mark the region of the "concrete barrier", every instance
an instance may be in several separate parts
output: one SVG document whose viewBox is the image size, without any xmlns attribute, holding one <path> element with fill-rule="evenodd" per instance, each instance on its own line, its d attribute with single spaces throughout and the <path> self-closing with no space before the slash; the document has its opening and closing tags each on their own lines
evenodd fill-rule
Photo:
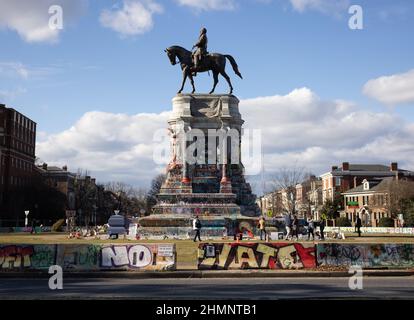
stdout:
<svg viewBox="0 0 414 320">
<path fill-rule="evenodd" d="M 329 243 L 319 243 L 315 245 L 310 243 L 206 243 L 199 245 L 198 252 L 198 270 L 205 270 L 251 269 L 304 269 L 315 268 L 318 266 L 328 266 L 339 267 L 344 266 L 359 265 L 366 268 L 410 268 L 414 267 L 414 244 L 351 244 Z"/>
<path fill-rule="evenodd" d="M 315 268 L 316 264 L 315 246 L 313 244 L 291 243 L 246 243 L 222 243 L 200 244 L 198 251 L 198 269 L 204 270 L 227 269 L 292 269 Z"/>
<path fill-rule="evenodd" d="M 176 253 L 175 244 L 104 244 L 100 245 L 92 244 L 62 244 L 48 245 L 2 244 L 0 247 L 0 272 L 5 271 L 46 270 L 52 265 L 58 265 L 67 271 L 101 271 L 105 270 L 112 271 L 116 270 L 139 271 L 151 271 L 176 270 Z"/>
<path fill-rule="evenodd" d="M 414 228 L 408 227 L 393 228 L 383 227 L 362 227 L 361 229 L 361 233 L 373 234 L 377 233 L 386 234 L 395 234 L 414 235 Z M 355 227 L 325 227 L 325 232 L 338 232 L 355 233 Z"/>
<path fill-rule="evenodd" d="M 316 245 L 317 257 L 318 265 L 327 266 L 342 266 L 359 265 L 363 267 L 375 268 L 378 267 L 414 267 L 414 244 L 347 244 L 325 243 Z"/>
</svg>

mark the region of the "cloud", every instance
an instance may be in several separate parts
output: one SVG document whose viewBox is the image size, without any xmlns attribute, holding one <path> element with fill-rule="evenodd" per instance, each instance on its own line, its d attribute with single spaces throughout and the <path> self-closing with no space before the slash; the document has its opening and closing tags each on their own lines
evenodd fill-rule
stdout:
<svg viewBox="0 0 414 320">
<path fill-rule="evenodd" d="M 41 142 L 37 143 L 37 154 L 43 161 L 53 164 L 62 165 L 66 164 L 75 171 L 79 168 L 88 169 L 102 181 L 122 180 L 126 182 L 137 184 L 143 181 L 148 182 L 156 173 L 156 166 L 153 160 L 153 150 L 157 143 L 153 141 L 153 135 L 156 130 L 161 129 L 165 130 L 169 113 L 165 112 L 158 114 L 143 113 L 135 115 L 117 114 L 94 111 L 85 114 L 69 129 L 57 134 L 49 135 L 43 133 Z"/>
<path fill-rule="evenodd" d="M 317 174 L 327 171 L 331 165 L 347 161 L 357 163 L 387 163 L 395 160 L 414 170 L 414 146 L 411 142 L 414 138 L 414 124 L 405 122 L 400 118 L 389 113 L 371 112 L 363 109 L 352 103 L 342 100 L 324 101 L 308 88 L 301 88 L 283 96 L 278 95 L 245 100 L 240 102 L 240 110 L 246 122 L 246 128 L 261 128 L 264 158 L 264 167 L 267 172 L 273 172 L 282 167 L 291 167 L 295 162 Z"/>
<path fill-rule="evenodd" d="M 325 101 L 308 88 L 299 88 L 285 95 L 278 95 L 242 100 L 240 104 L 240 111 L 246 122 L 245 128 L 262 129 L 263 156 L 265 173 L 276 172 L 280 167 L 303 166 L 318 175 L 329 170 L 330 166 L 345 161 L 357 163 L 387 163 L 398 160 L 400 167 L 414 170 L 414 123 L 409 123 L 398 117 L 387 113 L 366 111 L 353 103 L 341 100 Z M 71 128 L 60 133 L 51 135 L 43 134 L 42 141 L 37 143 L 37 155 L 43 160 L 51 164 L 66 165 L 75 172 L 77 168 L 89 169 L 100 181 L 120 180 L 139 186 L 148 186 L 152 178 L 166 167 L 154 164 L 153 151 L 160 143 L 153 140 L 153 133 L 158 130 L 165 130 L 170 112 L 155 114 L 144 113 L 132 115 L 95 112 L 87 112 Z"/>
<path fill-rule="evenodd" d="M 25 88 L 19 87 L 18 88 L 9 90 L 1 89 L 0 90 L 0 99 L 4 102 L 12 101 L 18 96 L 26 93 L 27 91 Z"/>
<path fill-rule="evenodd" d="M 64 24 L 64 30 L 65 26 L 82 14 L 86 6 L 87 0 L 31 0 L 0 0 L 0 29 L 8 29 L 16 31 L 22 39 L 28 42 L 48 42 L 52 43 L 58 41 L 59 33 L 63 30 L 49 28 L 49 20 L 51 16 L 48 11 L 51 5 L 59 5 L 63 8 Z"/>
<path fill-rule="evenodd" d="M 175 0 L 177 1 L 179 5 L 186 6 L 199 10 L 209 11 L 210 10 L 232 10 L 236 8 L 236 4 L 234 0 Z"/>
<path fill-rule="evenodd" d="M 328 0 L 290 0 L 291 5 L 292 5 L 294 10 L 302 13 L 306 11 L 317 11 L 326 14 L 330 14 L 337 15 L 341 13 L 347 13 L 347 9 L 349 8 L 350 4 L 350 0 L 334 0 L 336 1 Z"/>
<path fill-rule="evenodd" d="M 413 69 L 405 73 L 397 74 L 389 76 L 384 76 L 374 79 L 369 80 L 363 87 L 363 93 L 385 104 L 389 105 L 393 105 L 409 103 L 414 103 L 414 69 Z"/>
<path fill-rule="evenodd" d="M 22 79 L 28 79 L 29 75 L 29 71 L 27 67 L 25 66 L 20 62 L 0 62 L 0 72 L 1 76 L 14 77 L 12 78 L 16 77 Z"/>
<path fill-rule="evenodd" d="M 100 17 L 100 21 L 103 26 L 111 29 L 119 33 L 123 36 L 132 36 L 145 33 L 151 30 L 154 24 L 153 19 L 153 14 L 159 14 L 163 12 L 163 7 L 159 4 L 152 0 L 124 0 L 121 8 L 114 8 L 111 10 L 102 10 Z"/>
</svg>

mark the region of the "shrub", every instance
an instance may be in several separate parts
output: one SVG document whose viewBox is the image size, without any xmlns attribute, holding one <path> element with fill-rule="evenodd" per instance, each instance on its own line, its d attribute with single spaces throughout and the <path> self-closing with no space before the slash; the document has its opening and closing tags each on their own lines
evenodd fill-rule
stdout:
<svg viewBox="0 0 414 320">
<path fill-rule="evenodd" d="M 335 222 L 336 222 L 335 225 L 339 227 L 350 227 L 352 226 L 351 222 L 348 218 L 344 217 L 339 217 L 341 218 L 337 218 Z"/>
<path fill-rule="evenodd" d="M 386 217 L 379 219 L 379 227 L 394 227 L 394 219 Z"/>
<path fill-rule="evenodd" d="M 63 219 L 59 219 L 58 221 L 53 224 L 51 230 L 52 232 L 56 232 L 61 231 L 62 227 L 65 222 L 65 220 Z"/>
</svg>

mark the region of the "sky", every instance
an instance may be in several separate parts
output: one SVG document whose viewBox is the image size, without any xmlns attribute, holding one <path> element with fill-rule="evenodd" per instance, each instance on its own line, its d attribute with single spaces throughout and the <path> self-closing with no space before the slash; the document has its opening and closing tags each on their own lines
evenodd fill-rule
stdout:
<svg viewBox="0 0 414 320">
<path fill-rule="evenodd" d="M 387 164 L 396 160 L 401 167 L 414 170 L 414 45 L 412 33 L 414 29 L 414 2 L 398 0 L 250 0 L 36 0 L 0 0 L 0 102 L 14 108 L 38 123 L 36 156 L 51 165 L 68 165 L 70 171 L 87 170 L 100 181 L 121 181 L 145 188 L 154 176 L 165 168 L 153 161 L 153 132 L 166 127 L 173 97 L 179 89 L 181 78 L 179 67 L 171 65 L 164 51 L 168 46 L 179 45 L 191 49 L 202 26 L 208 29 L 209 51 L 230 54 L 235 58 L 243 75 L 242 81 L 229 69 L 246 128 L 262 129 L 263 167 L 266 178 L 279 169 L 295 165 L 317 174 L 325 173 L 332 166 L 343 162 Z M 363 27 L 357 31 L 349 27 L 349 7 L 355 3 L 362 7 Z M 49 20 L 56 11 L 48 12 L 53 4 L 62 7 L 63 29 L 50 29 Z M 209 92 L 213 78 L 200 73 L 195 80 L 198 92 Z M 225 94 L 228 89 L 222 78 L 216 92 Z M 264 175 L 249 177 L 255 184 Z"/>
</svg>

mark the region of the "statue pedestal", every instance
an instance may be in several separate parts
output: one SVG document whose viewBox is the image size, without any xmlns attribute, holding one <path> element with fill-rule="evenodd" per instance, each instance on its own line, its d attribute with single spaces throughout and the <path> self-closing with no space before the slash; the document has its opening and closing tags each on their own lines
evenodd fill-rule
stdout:
<svg viewBox="0 0 414 320">
<path fill-rule="evenodd" d="M 184 230 L 191 232 L 193 218 L 198 215 L 203 226 L 202 232 L 221 237 L 226 233 L 230 232 L 233 227 L 229 225 L 228 221 L 243 218 L 249 220 L 256 221 L 261 212 L 255 202 L 256 198 L 252 193 L 250 186 L 246 181 L 243 173 L 244 169 L 240 159 L 240 152 L 237 161 L 231 158 L 230 152 L 236 147 L 240 147 L 242 126 L 243 122 L 238 107 L 239 100 L 233 95 L 181 94 L 173 98 L 173 113 L 168 121 L 169 129 L 174 135 L 176 149 L 173 153 L 180 163 L 171 167 L 157 197 L 159 202 L 154 206 L 151 216 L 143 218 L 139 222 L 142 232 L 159 234 L 164 231 L 166 236 L 173 234 L 183 234 Z M 193 162 L 185 161 L 190 156 L 183 151 L 188 144 L 185 140 L 185 135 L 180 133 L 196 132 L 203 134 L 202 150 L 197 149 L 197 161 Z M 210 143 L 219 138 L 213 135 L 219 131 L 228 133 L 231 129 L 238 134 L 237 141 L 231 141 L 234 145 L 220 144 L 216 149 L 212 149 Z M 226 152 L 225 168 L 219 161 Z M 211 161 L 210 154 L 218 150 L 218 156 Z M 252 223 L 254 229 L 257 222 Z"/>
</svg>

